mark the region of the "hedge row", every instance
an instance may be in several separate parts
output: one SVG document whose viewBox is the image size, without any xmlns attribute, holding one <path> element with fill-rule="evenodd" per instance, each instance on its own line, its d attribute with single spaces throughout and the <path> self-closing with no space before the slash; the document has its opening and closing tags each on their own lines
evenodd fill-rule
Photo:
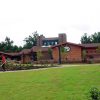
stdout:
<svg viewBox="0 0 100 100">
<path fill-rule="evenodd" d="M 59 65 L 55 64 L 51 63 L 52 64 L 17 64 L 7 63 L 5 66 L 5 67 L 7 71 L 14 70 L 24 70 L 33 69 L 44 68 L 53 67 L 57 67 Z M 1 72 L 3 70 L 1 66 L 0 69 Z"/>
</svg>

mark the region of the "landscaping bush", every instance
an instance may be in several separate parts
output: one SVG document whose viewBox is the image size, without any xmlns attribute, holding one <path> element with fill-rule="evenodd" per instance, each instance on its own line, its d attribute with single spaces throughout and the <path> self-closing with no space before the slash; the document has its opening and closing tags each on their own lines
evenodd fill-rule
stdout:
<svg viewBox="0 0 100 100">
<path fill-rule="evenodd" d="M 90 92 L 88 93 L 90 93 L 89 98 L 91 100 L 100 100 L 100 92 L 97 88 L 93 87 L 95 88 L 91 88 Z"/>
<path fill-rule="evenodd" d="M 89 64 L 93 64 L 94 62 L 93 58 L 92 60 L 91 58 L 88 62 Z"/>
<path fill-rule="evenodd" d="M 37 64 L 37 62 L 29 64 L 20 64 L 16 63 L 18 64 L 9 62 L 6 63 L 6 69 L 7 71 L 14 70 L 21 70 L 34 69 L 42 68 L 55 67 L 58 65 L 53 63 L 55 62 L 46 60 L 41 60 L 40 62 L 39 60 Z M 2 67 L 0 67 L 1 72 L 2 71 Z"/>
</svg>

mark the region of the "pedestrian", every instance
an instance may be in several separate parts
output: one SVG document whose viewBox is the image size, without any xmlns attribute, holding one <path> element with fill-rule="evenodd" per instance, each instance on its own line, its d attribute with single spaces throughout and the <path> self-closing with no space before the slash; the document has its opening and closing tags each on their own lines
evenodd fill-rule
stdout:
<svg viewBox="0 0 100 100">
<path fill-rule="evenodd" d="M 2 66 L 3 71 L 6 71 L 5 66 L 6 62 L 6 58 L 3 54 L 1 55 L 2 59 L 2 63 L 1 68 Z"/>
</svg>

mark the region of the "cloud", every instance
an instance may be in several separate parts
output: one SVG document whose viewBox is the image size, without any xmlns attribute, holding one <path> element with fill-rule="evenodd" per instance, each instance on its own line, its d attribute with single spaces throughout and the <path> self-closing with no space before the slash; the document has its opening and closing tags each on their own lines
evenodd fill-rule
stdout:
<svg viewBox="0 0 100 100">
<path fill-rule="evenodd" d="M 58 36 L 58 33 L 66 33 L 68 36 L 68 40 L 71 41 L 76 42 L 80 42 L 80 37 L 86 32 L 90 34 L 91 34 L 97 31 L 100 31 L 100 10 L 100 5 L 99 7 L 100 1 L 98 0 L 55 0 L 1 0 L 0 3 L 0 41 L 4 40 L 5 36 L 8 36 L 15 41 L 15 44 L 20 45 L 24 44 L 23 43 L 23 39 L 29 35 L 33 32 L 37 30 L 40 34 L 44 34 L 47 38 L 48 37 Z"/>
</svg>

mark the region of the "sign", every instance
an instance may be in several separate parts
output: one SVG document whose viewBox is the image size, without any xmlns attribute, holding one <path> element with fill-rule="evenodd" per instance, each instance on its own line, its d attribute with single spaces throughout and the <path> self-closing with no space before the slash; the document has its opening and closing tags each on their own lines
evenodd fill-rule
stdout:
<svg viewBox="0 0 100 100">
<path fill-rule="evenodd" d="M 64 46 L 65 51 L 68 51 L 66 52 L 70 51 L 70 47 L 66 46 L 65 48 Z"/>
</svg>

